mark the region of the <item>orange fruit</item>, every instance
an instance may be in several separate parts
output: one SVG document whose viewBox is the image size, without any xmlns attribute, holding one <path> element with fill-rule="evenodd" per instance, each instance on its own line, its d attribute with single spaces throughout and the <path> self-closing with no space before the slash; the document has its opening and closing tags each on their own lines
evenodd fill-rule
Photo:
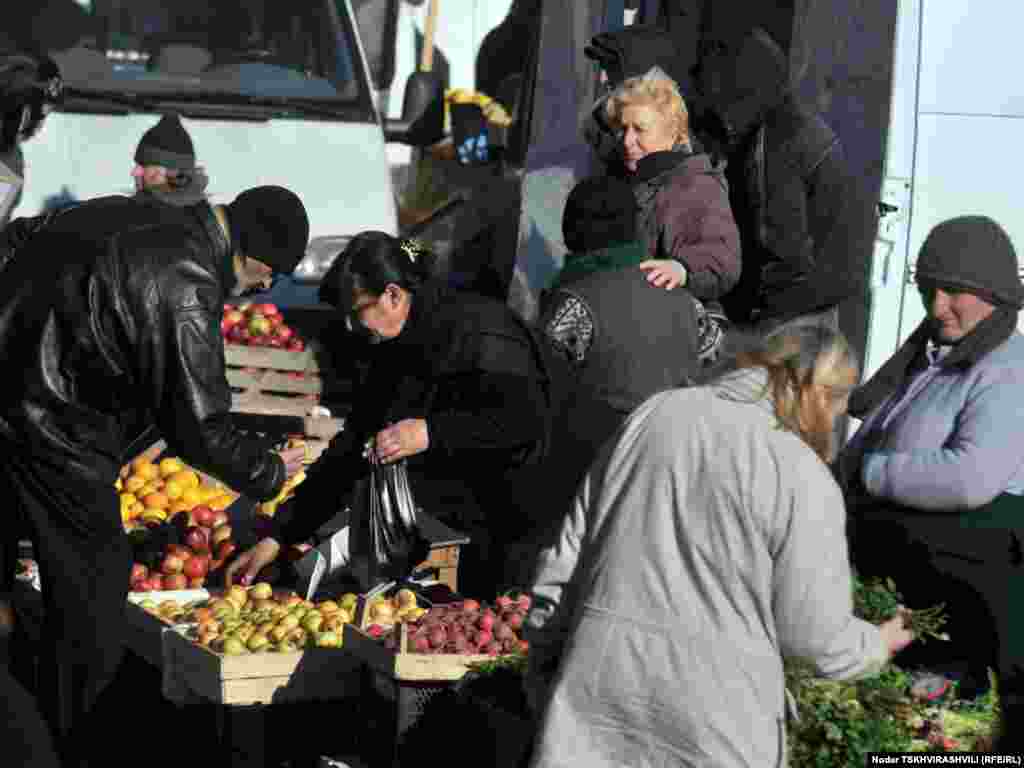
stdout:
<svg viewBox="0 0 1024 768">
<path fill-rule="evenodd" d="M 129 510 L 130 515 L 133 520 L 141 516 L 141 515 L 145 510 L 145 505 L 141 502 L 137 501 L 130 505 Z"/>
<path fill-rule="evenodd" d="M 186 468 L 168 477 L 168 482 L 173 481 L 181 485 L 184 489 L 197 488 L 200 484 L 200 479 L 198 475 L 195 471 Z"/>
<path fill-rule="evenodd" d="M 171 457 L 162 459 L 159 464 L 159 472 L 161 476 L 166 477 L 176 474 L 184 469 L 184 464 L 180 459 Z"/>
<path fill-rule="evenodd" d="M 160 474 L 159 468 L 151 462 L 147 461 L 137 463 L 133 462 L 133 466 L 134 474 L 139 476 L 148 481 L 158 478 Z"/>
<path fill-rule="evenodd" d="M 169 519 L 180 513 L 189 511 L 192 508 L 181 500 L 172 501 L 167 508 L 168 518 Z"/>
<path fill-rule="evenodd" d="M 222 493 L 218 487 L 206 485 L 208 486 L 203 486 L 199 489 L 202 496 L 202 503 L 207 503 Z"/>
<path fill-rule="evenodd" d="M 180 499 L 184 492 L 184 488 L 178 483 L 172 480 L 168 480 L 165 484 L 162 492 L 172 501 Z"/>
<path fill-rule="evenodd" d="M 133 504 L 138 501 L 137 497 L 131 493 L 121 493 L 119 496 L 120 503 L 122 508 L 129 507 Z"/>
<path fill-rule="evenodd" d="M 133 474 L 124 481 L 123 490 L 129 493 L 135 493 L 145 486 L 147 484 L 147 480 L 139 475 Z"/>
<path fill-rule="evenodd" d="M 170 505 L 170 500 L 166 494 L 161 492 L 155 492 L 143 496 L 141 500 L 147 508 L 165 509 Z"/>
</svg>

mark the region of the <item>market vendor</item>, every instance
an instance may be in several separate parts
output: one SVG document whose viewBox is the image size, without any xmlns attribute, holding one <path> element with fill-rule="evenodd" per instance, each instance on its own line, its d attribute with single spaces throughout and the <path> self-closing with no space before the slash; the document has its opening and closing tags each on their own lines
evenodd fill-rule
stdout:
<svg viewBox="0 0 1024 768">
<path fill-rule="evenodd" d="M 825 678 L 846 679 L 872 674 L 913 639 L 901 615 L 878 627 L 854 617 L 842 495 L 824 462 L 832 453 L 832 428 L 857 377 L 857 367 L 844 337 L 825 328 L 800 328 L 759 340 L 736 356 L 736 368 L 705 385 L 657 394 L 638 407 L 603 450 L 583 482 L 557 541 L 544 552 L 532 587 L 533 605 L 526 623 L 530 645 L 528 687 L 541 719 L 533 766 L 697 765 L 723 767 L 786 765 L 783 657 L 808 659 Z"/>
<path fill-rule="evenodd" d="M 353 239 L 322 282 L 321 299 L 338 307 L 340 322 L 371 340 L 372 358 L 345 427 L 311 468 L 292 501 L 278 508 L 276 531 L 237 559 L 227 573 L 247 584 L 278 555 L 281 547 L 302 542 L 342 510 L 355 484 L 369 473 L 363 448 L 369 440 L 378 458 L 385 463 L 408 459 L 412 494 L 418 506 L 473 538 L 460 554 L 459 579 L 461 592 L 490 599 L 503 582 L 503 540 L 516 534 L 515 473 L 539 460 L 544 448 L 549 409 L 547 375 L 538 338 L 507 306 L 491 299 L 452 290 L 440 280 L 431 278 L 431 254 L 411 242 L 378 232 L 364 232 Z"/>
<path fill-rule="evenodd" d="M 27 530 L 39 565 L 45 613 L 39 663 L 41 707 L 55 733 L 64 766 L 90 765 L 89 753 L 106 750 L 119 734 L 107 733 L 94 715 L 97 698 L 114 676 L 124 651 L 124 609 L 132 563 L 131 541 L 124 534 L 114 482 L 147 431 L 164 438 L 170 451 L 254 499 L 273 499 L 287 478 L 301 468 L 304 448 L 275 453 L 249 440 L 232 426 L 220 323 L 226 297 L 266 286 L 274 272 L 290 273 L 305 253 L 309 229 L 306 210 L 296 195 L 281 187 L 258 187 L 215 209 L 196 206 L 190 226 L 179 212 L 132 197 L 112 196 L 84 202 L 42 222 L 5 265 L 0 291 L 0 355 L 11 372 L 0 409 L 0 488 L 8 523 L 0 543 L 0 576 L 8 583 L 14 568 L 12 531 Z M 92 765 L 110 763 L 107 755 Z"/>
<path fill-rule="evenodd" d="M 944 672 L 952 661 L 968 661 L 960 692 L 969 695 L 987 687 L 987 667 L 998 671 L 1000 696 L 1009 720 L 1019 722 L 1024 684 L 1024 636 L 1014 619 L 1024 593 L 1021 546 L 1024 532 L 1024 340 L 1016 325 L 1024 298 L 1015 251 L 1006 232 L 990 218 L 966 215 L 939 224 L 928 234 L 917 259 L 915 278 L 928 315 L 905 343 L 851 399 L 851 414 L 865 420 L 840 457 L 839 468 L 850 502 L 854 564 L 866 576 L 891 576 L 911 607 L 946 603 L 951 644 L 927 644 L 907 659 Z"/>
</svg>

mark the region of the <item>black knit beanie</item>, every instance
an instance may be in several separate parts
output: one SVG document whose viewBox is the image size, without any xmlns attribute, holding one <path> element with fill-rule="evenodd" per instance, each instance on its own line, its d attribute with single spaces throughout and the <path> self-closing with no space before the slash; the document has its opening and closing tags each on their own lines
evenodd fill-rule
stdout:
<svg viewBox="0 0 1024 768">
<path fill-rule="evenodd" d="M 995 221 L 983 216 L 961 216 L 942 222 L 932 229 L 921 248 L 916 264 L 916 278 L 975 294 L 997 305 L 1007 305 L 1018 309 L 1024 306 L 1024 288 L 1020 280 L 1015 250 L 1006 232 Z"/>
<path fill-rule="evenodd" d="M 572 253 L 585 253 L 635 241 L 636 231 L 637 204 L 631 186 L 624 180 L 610 176 L 598 176 L 583 180 L 573 188 L 566 201 L 562 222 L 564 243 Z"/>
<path fill-rule="evenodd" d="M 196 162 L 195 152 L 192 140 L 177 115 L 164 115 L 157 124 L 144 133 L 135 152 L 135 162 L 143 166 L 162 166 L 172 170 L 187 171 L 194 169 Z"/>
<path fill-rule="evenodd" d="M 225 206 L 233 242 L 237 251 L 247 257 L 256 259 L 265 263 L 278 273 L 291 274 L 304 256 L 308 244 L 310 227 L 306 209 L 298 196 L 283 187 L 275 186 L 262 186 L 247 190 Z"/>
</svg>

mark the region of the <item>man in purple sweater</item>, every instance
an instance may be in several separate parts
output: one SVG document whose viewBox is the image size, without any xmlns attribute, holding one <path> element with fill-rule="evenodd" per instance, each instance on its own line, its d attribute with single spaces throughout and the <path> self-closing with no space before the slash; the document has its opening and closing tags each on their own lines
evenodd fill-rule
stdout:
<svg viewBox="0 0 1024 768">
<path fill-rule="evenodd" d="M 851 397 L 849 412 L 864 422 L 839 459 L 838 470 L 847 492 L 854 564 L 862 576 L 892 576 L 910 608 L 946 603 L 952 644 L 930 644 L 915 654 L 919 663 L 938 664 L 961 658 L 968 663 L 962 692 L 984 688 L 988 667 L 998 673 L 1005 715 L 1010 722 L 1024 714 L 1024 626 L 1015 603 L 1024 603 L 1024 569 L 1021 546 L 1024 541 L 1024 338 L 1016 327 L 1024 298 L 1015 251 L 1006 233 L 992 219 L 968 215 L 943 222 L 930 232 L 917 259 L 916 279 L 928 316 L 890 360 Z"/>
</svg>

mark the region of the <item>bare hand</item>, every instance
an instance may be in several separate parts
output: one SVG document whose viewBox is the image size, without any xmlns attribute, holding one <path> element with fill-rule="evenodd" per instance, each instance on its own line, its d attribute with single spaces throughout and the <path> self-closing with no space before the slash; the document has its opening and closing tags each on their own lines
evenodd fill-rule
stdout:
<svg viewBox="0 0 1024 768">
<path fill-rule="evenodd" d="M 280 544 L 274 539 L 269 537 L 263 539 L 253 547 L 240 554 L 227 568 L 225 574 L 225 586 L 231 586 L 234 581 L 235 574 L 240 574 L 239 583 L 246 586 L 250 585 L 262 569 L 274 562 L 281 550 Z"/>
<path fill-rule="evenodd" d="M 915 638 L 914 634 L 907 626 L 907 610 L 901 606 L 896 616 L 879 626 L 884 643 L 888 649 L 891 656 L 897 654 L 911 644 Z"/>
<path fill-rule="evenodd" d="M 303 469 L 306 456 L 306 450 L 305 446 L 298 446 L 300 447 L 288 448 L 277 451 L 278 454 L 284 462 L 286 470 L 286 476 L 290 478 Z"/>
<path fill-rule="evenodd" d="M 640 263 L 639 268 L 646 273 L 648 282 L 657 287 L 663 287 L 667 290 L 672 290 L 685 284 L 687 277 L 686 269 L 680 262 L 669 259 L 661 260 L 647 260 Z"/>
<path fill-rule="evenodd" d="M 420 419 L 405 419 L 378 432 L 375 438 L 374 447 L 378 460 L 385 464 L 394 462 L 426 451 L 429 446 L 429 440 L 426 420 Z"/>
</svg>

